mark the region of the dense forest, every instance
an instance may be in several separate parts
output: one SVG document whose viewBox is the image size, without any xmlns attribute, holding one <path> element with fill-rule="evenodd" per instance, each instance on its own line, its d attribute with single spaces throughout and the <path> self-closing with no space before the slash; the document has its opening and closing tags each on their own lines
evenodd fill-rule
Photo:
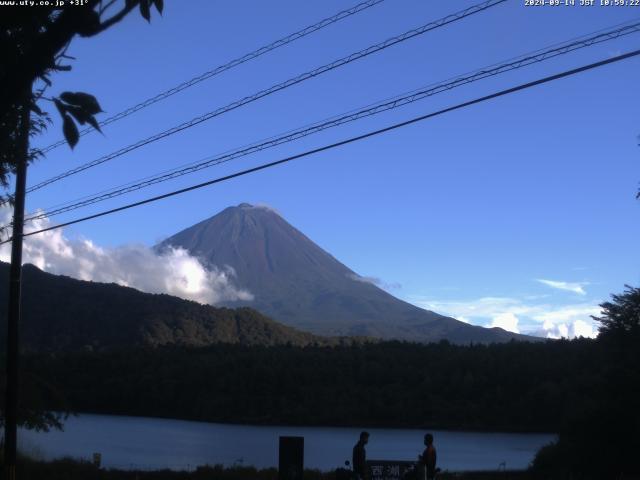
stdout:
<svg viewBox="0 0 640 480">
<path fill-rule="evenodd" d="M 222 344 L 200 349 L 172 347 L 26 356 L 22 363 L 30 378 L 44 378 L 73 411 L 155 416 L 211 421 L 280 424 L 354 425 L 524 431 L 558 431 L 566 419 L 589 398 L 595 396 L 603 374 L 599 366 L 599 344 L 589 339 L 532 344 L 514 343 L 490 345 L 456 346 L 444 342 L 426 345 L 392 342 L 346 346 L 269 347 Z"/>
</svg>

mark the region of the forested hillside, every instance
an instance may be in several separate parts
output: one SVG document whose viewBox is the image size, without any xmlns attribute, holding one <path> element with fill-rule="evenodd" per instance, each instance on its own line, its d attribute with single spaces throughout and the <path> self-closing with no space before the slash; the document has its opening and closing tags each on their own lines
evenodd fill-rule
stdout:
<svg viewBox="0 0 640 480">
<path fill-rule="evenodd" d="M 113 348 L 176 345 L 199 347 L 219 343 L 234 343 L 268 345 L 288 344 L 299 345 L 338 341 L 320 337 L 282 325 L 250 308 L 216 308 L 164 294 L 150 294 L 119 285 L 77 280 L 69 277 L 49 274 L 31 265 L 25 265 L 23 275 L 23 308 L 21 324 L 21 348 L 25 351 L 51 352 L 58 351 L 99 350 Z M 8 264 L 0 262 L 0 304 L 6 305 Z M 0 346 L 5 344 L 6 326 L 6 310 L 0 312 Z"/>
</svg>

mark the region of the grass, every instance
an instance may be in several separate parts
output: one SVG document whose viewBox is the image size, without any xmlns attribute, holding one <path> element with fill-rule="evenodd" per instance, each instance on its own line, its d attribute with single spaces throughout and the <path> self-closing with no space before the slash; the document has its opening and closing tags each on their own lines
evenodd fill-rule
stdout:
<svg viewBox="0 0 640 480">
<path fill-rule="evenodd" d="M 21 458 L 17 467 L 17 477 L 21 480 L 39 480 L 43 479 L 52 480 L 278 480 L 278 472 L 276 468 L 258 470 L 252 467 L 224 467 L 220 465 L 199 467 L 193 471 L 178 471 L 166 470 L 144 471 L 108 469 L 101 469 L 89 462 L 69 458 L 52 461 L 36 460 Z M 442 473 L 438 476 L 438 480 L 537 480 L 530 472 L 486 472 Z M 317 470 L 305 470 L 304 480 L 336 480 L 335 472 L 321 472 Z"/>
</svg>

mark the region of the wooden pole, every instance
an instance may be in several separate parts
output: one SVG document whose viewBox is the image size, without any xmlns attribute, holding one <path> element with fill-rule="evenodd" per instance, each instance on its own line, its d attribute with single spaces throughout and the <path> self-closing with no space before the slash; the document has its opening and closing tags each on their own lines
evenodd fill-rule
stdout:
<svg viewBox="0 0 640 480">
<path fill-rule="evenodd" d="M 16 183 L 15 190 L 12 241 L 11 260 L 9 283 L 8 322 L 7 339 L 6 382 L 5 425 L 4 452 L 6 476 L 7 480 L 16 480 L 17 446 L 18 376 L 19 344 L 19 327 L 21 311 L 21 284 L 22 262 L 23 232 L 26 182 L 29 142 L 30 120 L 30 111 L 29 104 L 31 96 L 30 90 L 23 100 L 21 108 L 18 145 L 19 143 L 18 157 L 16 163 Z"/>
</svg>

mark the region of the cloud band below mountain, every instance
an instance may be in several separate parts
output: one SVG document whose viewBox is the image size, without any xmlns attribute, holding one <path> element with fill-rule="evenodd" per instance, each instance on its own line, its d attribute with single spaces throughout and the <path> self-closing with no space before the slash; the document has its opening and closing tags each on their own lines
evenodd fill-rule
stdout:
<svg viewBox="0 0 640 480">
<path fill-rule="evenodd" d="M 62 229 L 45 232 L 25 238 L 23 250 L 23 263 L 30 263 L 49 273 L 65 275 L 78 279 L 117 284 L 132 287 L 148 293 L 164 293 L 199 302 L 214 305 L 224 301 L 243 300 L 253 300 L 251 293 L 234 285 L 234 271 L 226 268 L 205 268 L 200 261 L 181 248 L 169 248 L 159 253 L 144 245 L 128 245 L 112 248 L 103 248 L 86 239 L 73 240 L 66 237 Z M 30 223 L 25 228 L 26 233 L 48 227 L 49 222 L 45 219 Z M 10 244 L 5 244 L 0 247 L 0 260 L 9 262 L 10 258 Z M 10 212 L 4 208 L 0 217 L 4 217 L 2 223 L 6 225 Z"/>
<path fill-rule="evenodd" d="M 413 303 L 421 307 L 454 317 L 468 323 L 473 323 L 477 325 L 502 328 L 510 331 L 551 338 L 595 337 L 597 333 L 597 328 L 591 317 L 601 315 L 601 309 L 597 304 L 588 302 L 559 305 L 545 302 L 530 298 L 524 299 L 505 297 L 483 297 L 479 299 L 455 301 L 441 301 L 429 299 L 414 299 Z"/>
</svg>

